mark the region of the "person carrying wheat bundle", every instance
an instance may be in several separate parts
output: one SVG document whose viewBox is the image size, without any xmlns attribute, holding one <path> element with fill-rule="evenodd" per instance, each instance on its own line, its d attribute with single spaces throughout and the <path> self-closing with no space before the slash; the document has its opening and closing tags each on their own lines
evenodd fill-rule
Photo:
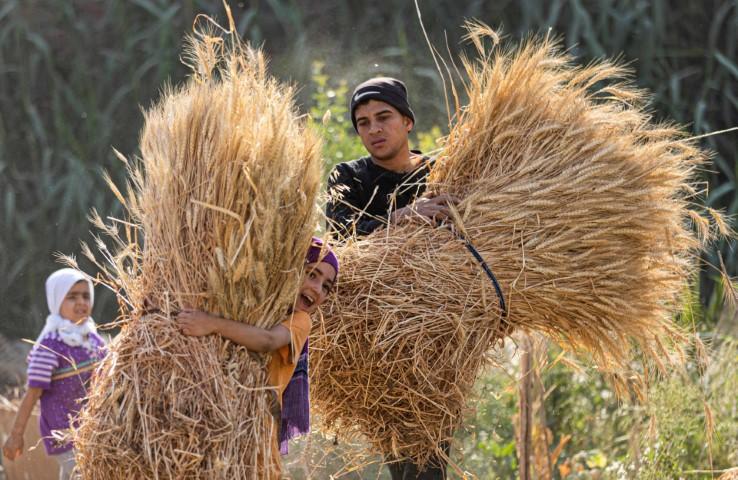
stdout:
<svg viewBox="0 0 738 480">
<path fill-rule="evenodd" d="M 221 36 L 211 20 L 200 16 L 183 57 L 193 72 L 182 86 L 165 88 L 159 101 L 145 112 L 140 159 L 128 160 L 129 178 L 125 196 L 111 181 L 111 187 L 125 207 L 127 218 L 105 223 L 95 214 L 95 223 L 108 237 L 113 248 L 98 240 L 101 275 L 118 294 L 123 311 L 122 332 L 115 338 L 90 390 L 88 405 L 74 434 L 79 471 L 84 479 L 178 478 L 187 479 L 278 479 L 282 473 L 275 439 L 280 428 L 275 412 L 275 391 L 282 388 L 300 352 L 307 328 L 299 294 L 303 279 L 327 268 L 319 292 L 335 278 L 335 267 L 319 260 L 310 241 L 317 222 L 316 198 L 320 182 L 320 141 L 294 107 L 294 90 L 268 75 L 263 53 L 240 42 L 230 15 L 230 28 Z M 278 381 L 270 380 L 270 363 L 285 360 Z M 277 339 L 266 348 L 255 347 L 246 337 Z M 291 310 L 294 328 L 280 327 Z M 311 292 L 309 303 L 316 305 L 321 301 Z M 310 250 L 313 259 L 306 270 L 305 258 Z M 205 330 L 221 334 L 196 336 Z M 295 349 L 282 356 L 289 343 Z"/>
<path fill-rule="evenodd" d="M 412 216 L 418 216 L 429 222 L 443 221 L 449 217 L 448 203 L 453 200 L 447 195 L 422 196 L 426 180 L 434 161 L 416 150 L 410 150 L 408 136 L 415 123 L 415 117 L 410 105 L 405 84 L 399 80 L 388 77 L 378 77 L 367 80 L 356 87 L 350 99 L 350 112 L 353 125 L 369 155 L 353 161 L 338 164 L 329 175 L 329 199 L 326 210 L 329 226 L 337 238 L 368 235 L 390 223 L 398 223 Z M 445 463 L 442 457 L 435 459 L 433 466 L 421 474 L 412 460 L 388 455 L 386 459 L 392 479 L 419 478 L 428 479 L 445 478 Z M 441 448 L 449 451 L 445 443 Z"/>
<path fill-rule="evenodd" d="M 628 69 L 607 60 L 580 67 L 551 38 L 531 39 L 507 48 L 499 46 L 499 37 L 485 25 L 469 25 L 469 38 L 476 46 L 477 58 L 464 58 L 466 106 L 457 105 L 450 132 L 427 177 L 424 196 L 449 199 L 435 208 L 439 222 L 427 221 L 422 214 L 407 215 L 404 222 L 394 222 L 401 192 L 424 183 L 417 178 L 390 192 L 355 189 L 363 177 L 357 161 L 338 167 L 329 217 L 357 219 L 355 227 L 340 227 L 348 238 L 336 250 L 343 269 L 336 295 L 315 337 L 313 399 L 328 431 L 361 435 L 386 458 L 401 459 L 417 467 L 417 472 L 432 471 L 439 459 L 448 460 L 447 446 L 461 423 L 475 380 L 497 345 L 516 330 L 540 333 L 600 368 L 620 393 L 643 393 L 646 369 L 681 364 L 686 336 L 674 322 L 701 249 L 712 236 L 728 233 L 718 213 L 699 205 L 696 171 L 708 158 L 681 129 L 671 124 L 655 122 L 645 109 L 646 94 L 627 83 Z M 377 167 L 371 148 L 388 146 L 372 119 L 373 136 L 367 135 L 371 158 L 367 170 Z M 380 212 L 370 210 L 369 202 L 383 202 Z M 405 114 L 405 128 L 412 126 L 412 117 Z M 371 221 L 377 228 L 365 231 Z"/>
<path fill-rule="evenodd" d="M 312 317 L 329 296 L 337 279 L 339 267 L 335 254 L 319 239 L 314 237 L 305 261 L 305 271 L 297 297 L 285 320 L 270 329 L 260 328 L 198 310 L 185 309 L 177 315 L 177 325 L 184 335 L 199 337 L 209 335 L 218 335 L 246 348 L 252 352 L 272 354 L 268 367 L 270 385 L 276 388 L 275 392 L 276 415 L 279 419 L 279 429 L 274 439 L 280 445 L 273 447 L 273 454 L 288 454 L 288 441 L 296 435 L 310 433 L 309 410 L 308 337 L 312 323 Z"/>
</svg>

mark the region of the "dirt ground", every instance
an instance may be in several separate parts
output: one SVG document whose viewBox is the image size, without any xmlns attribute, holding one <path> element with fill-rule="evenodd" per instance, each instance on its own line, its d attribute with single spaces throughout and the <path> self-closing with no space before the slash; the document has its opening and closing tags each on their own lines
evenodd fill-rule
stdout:
<svg viewBox="0 0 738 480">
<path fill-rule="evenodd" d="M 22 392 L 22 388 L 25 383 L 26 359 L 27 354 L 30 349 L 30 344 L 17 341 L 11 341 L 0 335 L 0 445 L 4 444 L 12 427 L 19 402 L 18 395 Z M 47 455 L 41 442 L 38 424 L 38 411 L 34 413 L 29 420 L 24 436 L 25 450 L 23 455 L 14 461 L 10 461 L 0 454 L 2 461 L 2 467 L 0 471 L 0 480 L 58 480 L 58 463 Z"/>
<path fill-rule="evenodd" d="M 58 480 L 58 463 L 46 454 L 40 438 L 37 411 L 30 418 L 24 437 L 25 450 L 22 456 L 14 461 L 2 457 L 3 471 L 0 475 L 0 479 L 11 480 Z M 0 396 L 0 442 L 4 443 L 15 419 L 18 401 L 10 401 Z"/>
</svg>

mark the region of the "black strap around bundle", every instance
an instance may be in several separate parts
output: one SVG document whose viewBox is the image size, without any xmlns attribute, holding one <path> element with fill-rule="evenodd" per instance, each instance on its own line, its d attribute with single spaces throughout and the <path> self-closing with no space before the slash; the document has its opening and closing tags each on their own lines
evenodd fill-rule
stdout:
<svg viewBox="0 0 738 480">
<path fill-rule="evenodd" d="M 458 232 L 454 232 L 458 237 L 465 242 L 465 246 L 476 260 L 480 266 L 492 283 L 498 297 L 501 311 L 501 315 L 503 318 L 507 317 L 508 311 L 502 290 L 497 279 L 491 269 L 478 251 L 469 240 L 465 236 Z"/>
</svg>

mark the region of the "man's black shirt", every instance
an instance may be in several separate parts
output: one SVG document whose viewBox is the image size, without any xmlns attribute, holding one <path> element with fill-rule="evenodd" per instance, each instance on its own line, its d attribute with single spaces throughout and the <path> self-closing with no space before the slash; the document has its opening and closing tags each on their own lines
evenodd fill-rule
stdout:
<svg viewBox="0 0 738 480">
<path fill-rule="evenodd" d="M 414 171 L 407 173 L 397 173 L 383 168 L 372 161 L 370 155 L 356 160 L 336 165 L 331 172 L 328 183 L 329 200 L 325 209 L 330 228 L 343 236 L 347 236 L 355 232 L 359 236 L 368 234 L 387 223 L 387 219 L 392 212 L 411 203 L 424 192 L 427 178 L 433 161 L 425 157 L 419 166 Z M 421 152 L 413 151 L 416 155 Z"/>
</svg>

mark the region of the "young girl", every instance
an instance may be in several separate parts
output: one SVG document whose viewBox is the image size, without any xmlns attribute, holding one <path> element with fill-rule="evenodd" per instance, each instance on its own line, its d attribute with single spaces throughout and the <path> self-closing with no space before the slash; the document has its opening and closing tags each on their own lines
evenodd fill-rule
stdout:
<svg viewBox="0 0 738 480">
<path fill-rule="evenodd" d="M 178 314 L 177 321 L 182 334 L 193 336 L 218 334 L 255 352 L 274 352 L 269 365 L 269 378 L 271 385 L 277 388 L 278 399 L 281 409 L 281 421 L 279 441 L 281 454 L 287 454 L 287 441 L 297 435 L 309 432 L 309 389 L 307 373 L 308 361 L 308 349 L 307 340 L 311 325 L 311 316 L 326 299 L 333 287 L 338 273 L 338 261 L 334 253 L 318 238 L 314 238 L 306 258 L 305 275 L 295 302 L 294 310 L 284 322 L 268 330 L 215 316 L 204 312 L 185 309 Z"/>
<path fill-rule="evenodd" d="M 55 439 L 52 432 L 67 430 L 70 426 L 70 418 L 76 416 L 86 395 L 86 387 L 93 370 L 105 354 L 105 342 L 97 335 L 94 321 L 90 316 L 94 294 L 91 279 L 81 272 L 67 267 L 52 273 L 46 281 L 46 293 L 49 312 L 45 325 L 28 357 L 29 363 L 27 373 L 28 387 L 17 413 L 13 428 L 3 448 L 6 457 L 13 460 L 22 454 L 24 446 L 23 435 L 27 422 L 36 403 L 40 398 L 40 431 L 46 451 L 60 463 L 60 479 L 70 479 L 74 465 L 73 444 Z"/>
</svg>

